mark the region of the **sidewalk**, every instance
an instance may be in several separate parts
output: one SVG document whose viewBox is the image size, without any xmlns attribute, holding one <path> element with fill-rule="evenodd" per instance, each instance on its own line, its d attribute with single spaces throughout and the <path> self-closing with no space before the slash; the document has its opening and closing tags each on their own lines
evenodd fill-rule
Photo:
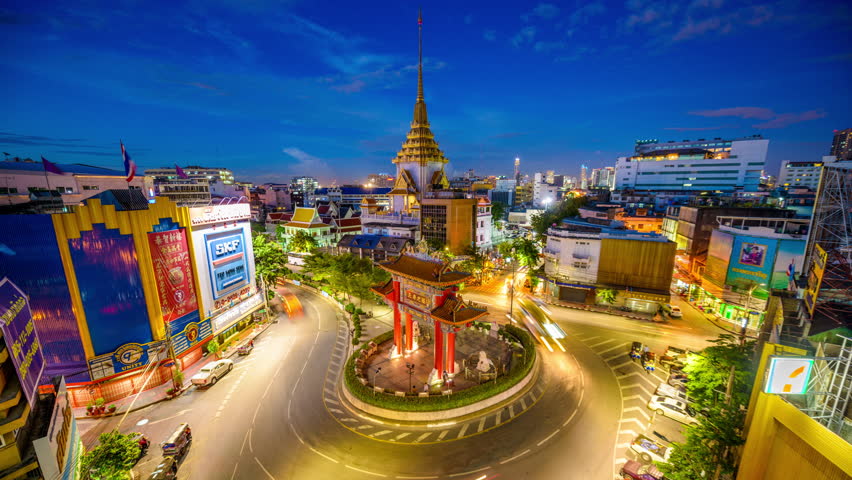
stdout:
<svg viewBox="0 0 852 480">
<path fill-rule="evenodd" d="M 137 395 L 129 396 L 113 402 L 107 403 L 106 406 L 113 405 L 117 407 L 115 413 L 88 417 L 86 407 L 71 408 L 76 419 L 98 419 L 121 415 L 144 408 L 148 406 L 168 399 L 165 392 L 173 387 L 171 381 L 163 384 L 143 391 Z M 220 352 L 222 358 L 230 358 L 237 354 L 238 346 L 245 342 L 252 340 L 265 331 L 271 323 L 267 322 L 263 324 L 246 329 L 230 340 L 233 346 L 226 351 Z M 184 370 L 184 378 L 181 393 L 172 398 L 177 398 L 191 386 L 190 378 L 201 370 L 204 366 L 213 361 L 214 357 L 209 355 L 202 358 Z"/>
<path fill-rule="evenodd" d="M 552 305 L 579 310 L 583 310 L 597 313 L 601 313 L 620 316 L 633 319 L 655 322 L 654 317 L 656 315 L 634 312 L 630 312 L 617 309 L 611 309 L 594 305 L 589 305 L 563 301 L 549 297 L 543 298 L 545 303 Z M 657 323 L 666 323 L 667 321 L 664 316 L 662 321 Z"/>
</svg>

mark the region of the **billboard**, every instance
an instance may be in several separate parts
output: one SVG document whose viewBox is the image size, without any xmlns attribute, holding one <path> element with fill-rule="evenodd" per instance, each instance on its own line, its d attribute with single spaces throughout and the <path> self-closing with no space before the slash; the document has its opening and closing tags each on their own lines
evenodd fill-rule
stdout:
<svg viewBox="0 0 852 480">
<path fill-rule="evenodd" d="M 727 276 L 726 284 L 743 288 L 756 284 L 769 284 L 776 254 L 778 240 L 767 238 L 742 235 L 736 235 L 733 242 L 731 258 Z"/>
<path fill-rule="evenodd" d="M 129 343 L 146 344 L 153 340 L 135 247 L 132 234 L 121 234 L 118 229 L 109 229 L 103 224 L 92 224 L 92 230 L 80 232 L 80 238 L 68 240 L 70 255 L 73 263 L 86 321 L 95 355 L 110 354 L 121 346 Z"/>
<path fill-rule="evenodd" d="M 37 390 L 44 370 L 45 362 L 30 309 L 28 297 L 18 287 L 7 278 L 3 278 L 0 282 L 0 324 L 7 350 L 12 359 L 21 387 L 31 407 L 37 400 Z"/>
<path fill-rule="evenodd" d="M 249 203 L 222 205 L 189 208 L 191 225 L 196 226 L 219 223 L 227 223 L 250 220 L 251 216 L 251 209 Z"/>
<path fill-rule="evenodd" d="M 797 289 L 795 279 L 802 272 L 804 255 L 806 243 L 804 239 L 798 240 L 784 239 L 779 242 L 770 284 L 772 289 L 785 289 L 794 293 Z"/>
<path fill-rule="evenodd" d="M 208 266 L 211 282 L 213 298 L 217 299 L 248 284 L 250 279 L 247 261 L 245 236 L 241 229 L 204 235 L 207 254 Z"/>
<path fill-rule="evenodd" d="M 796 357 L 785 357 L 771 356 L 769 370 L 765 385 L 765 392 L 772 394 L 802 394 L 807 393 L 807 388 L 814 361 L 814 358 Z"/>
<path fill-rule="evenodd" d="M 172 344 L 176 356 L 179 356 L 207 339 L 213 335 L 213 331 L 210 319 L 200 320 L 197 310 L 192 313 L 176 320 L 170 323 Z"/>
<path fill-rule="evenodd" d="M 185 230 L 184 228 L 162 232 L 149 233 L 148 238 L 162 314 L 165 322 L 170 322 L 198 310 L 198 305 Z"/>
<path fill-rule="evenodd" d="M 704 276 L 717 286 L 722 287 L 725 283 L 733 249 L 733 235 L 718 230 L 714 230 L 711 235 L 706 263 L 706 267 Z"/>
<path fill-rule="evenodd" d="M 804 293 L 803 300 L 810 315 L 813 316 L 813 314 L 825 269 L 827 261 L 827 253 L 819 244 L 815 244 L 813 259 L 809 269 L 807 280 L 807 285 Z"/>
<path fill-rule="evenodd" d="M 151 361 L 162 360 L 164 356 L 157 357 L 157 355 L 163 351 L 163 341 L 156 341 L 143 344 L 135 343 L 128 343 L 120 346 L 115 351 L 108 354 L 95 357 L 89 360 L 89 365 L 92 381 L 104 378 L 145 366 Z"/>
<path fill-rule="evenodd" d="M 7 277 L 28 295 L 30 309 L 33 316 L 43 354 L 47 363 L 43 378 L 47 379 L 57 375 L 65 375 L 69 382 L 83 382 L 89 380 L 86 370 L 86 357 L 71 299 L 71 294 L 60 254 L 56 232 L 50 215 L 0 215 L 0 278 Z"/>
<path fill-rule="evenodd" d="M 65 380 L 63 377 L 57 391 L 52 414 L 46 436 L 32 441 L 34 447 L 43 478 L 62 480 L 74 480 L 78 477 L 77 473 L 83 451 L 80 436 L 71 406 L 68 400 Z"/>
</svg>

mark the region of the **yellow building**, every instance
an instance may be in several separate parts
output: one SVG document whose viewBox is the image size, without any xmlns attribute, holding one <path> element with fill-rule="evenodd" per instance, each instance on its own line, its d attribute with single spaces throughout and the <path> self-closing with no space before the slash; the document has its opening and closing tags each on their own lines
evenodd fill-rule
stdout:
<svg viewBox="0 0 852 480">
<path fill-rule="evenodd" d="M 472 245 L 475 238 L 478 200 L 474 198 L 464 198 L 459 195 L 452 195 L 456 192 L 446 192 L 448 198 L 423 198 L 421 212 L 421 238 L 428 240 L 433 240 L 441 242 L 454 254 L 460 254 L 468 247 Z"/>
<path fill-rule="evenodd" d="M 766 342 L 763 349 L 746 420 L 747 440 L 742 453 L 737 480 L 807 479 L 812 480 L 848 480 L 852 471 L 852 445 L 810 417 L 780 395 L 764 393 L 763 388 L 763 378 L 771 355 L 808 355 L 804 350 Z"/>
</svg>

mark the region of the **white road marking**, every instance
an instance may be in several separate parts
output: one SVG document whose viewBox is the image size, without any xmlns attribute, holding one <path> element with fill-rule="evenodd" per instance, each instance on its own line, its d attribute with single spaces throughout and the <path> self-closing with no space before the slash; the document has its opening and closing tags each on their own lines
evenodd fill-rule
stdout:
<svg viewBox="0 0 852 480">
<path fill-rule="evenodd" d="M 469 426 L 469 424 L 464 424 L 459 433 L 457 436 L 457 439 L 459 439 L 463 437 Z"/>
<path fill-rule="evenodd" d="M 399 479 L 410 480 L 419 480 L 436 479 L 440 477 L 436 476 L 396 476 L 395 478 Z"/>
<path fill-rule="evenodd" d="M 356 426 L 355 430 L 360 430 L 364 429 L 375 428 L 371 425 L 361 425 L 357 427 Z"/>
<path fill-rule="evenodd" d="M 631 442 L 628 442 L 624 443 L 618 444 L 617 443 L 616 448 L 626 448 L 630 446 L 631 444 Z"/>
<path fill-rule="evenodd" d="M 234 469 L 232 473 L 231 480 L 233 480 L 235 478 L 236 470 L 237 472 L 238 463 L 239 462 L 235 463 Z"/>
<path fill-rule="evenodd" d="M 644 423 L 637 419 L 633 418 L 631 418 L 621 419 L 620 423 L 623 424 L 630 422 L 634 422 L 640 426 L 640 429 L 644 429 L 645 425 Z"/>
<path fill-rule="evenodd" d="M 344 412 L 338 409 L 334 408 L 330 408 L 329 411 L 341 414 L 345 413 Z"/>
<path fill-rule="evenodd" d="M 514 409 L 514 405 L 510 405 L 509 408 L 509 414 L 510 418 L 513 418 L 515 416 Z"/>
<path fill-rule="evenodd" d="M 376 437 L 387 434 L 393 432 L 390 430 L 385 430 L 369 435 L 372 437 Z"/>
<path fill-rule="evenodd" d="M 537 443 L 537 446 L 540 446 L 546 442 L 558 433 L 562 429 L 557 429 L 547 437 L 541 441 Z"/>
<path fill-rule="evenodd" d="M 631 436 L 636 436 L 637 434 L 638 433 L 632 430 L 627 429 L 625 430 L 620 430 L 618 431 L 618 435 L 627 434 Z"/>
<path fill-rule="evenodd" d="M 252 433 L 253 429 L 249 429 L 248 443 L 250 452 L 253 453 L 252 440 Z"/>
<path fill-rule="evenodd" d="M 402 439 L 412 434 L 410 433 L 412 432 L 404 432 L 406 433 L 402 433 L 394 438 L 394 441 L 397 441 Z"/>
<path fill-rule="evenodd" d="M 625 343 L 623 344 L 617 345 L 602 351 L 598 352 L 597 351 L 598 355 L 602 355 L 604 353 L 609 352 L 616 349 L 622 348 L 622 349 L 628 345 L 629 344 Z"/>
<path fill-rule="evenodd" d="M 575 409 L 571 416 L 563 423 L 562 427 L 564 427 L 568 425 L 575 416 L 577 413 L 579 409 Z"/>
<path fill-rule="evenodd" d="M 330 394 L 335 395 L 335 392 L 333 390 L 329 389 L 326 387 L 324 387 L 324 391 Z"/>
<path fill-rule="evenodd" d="M 267 475 L 270 479 L 275 480 L 275 476 L 274 478 L 265 468 L 261 463 L 257 457 L 254 457 L 257 463 L 261 468 Z"/>
<path fill-rule="evenodd" d="M 328 456 L 323 454 L 317 450 L 312 447 L 309 447 L 313 452 L 334 463 L 339 463 L 338 461 Z"/>
<path fill-rule="evenodd" d="M 631 407 L 624 409 L 625 413 L 629 411 L 636 411 L 638 412 L 645 417 L 646 420 L 650 420 L 650 416 L 647 412 L 646 414 L 644 407 Z"/>
<path fill-rule="evenodd" d="M 443 430 L 439 435 L 437 440 L 440 441 L 449 433 L 449 430 Z"/>
<path fill-rule="evenodd" d="M 454 477 L 468 475 L 474 473 L 475 473 L 486 470 L 491 468 L 490 466 L 486 466 L 478 469 L 460 473 L 452 474 L 448 476 L 450 477 Z"/>
<path fill-rule="evenodd" d="M 376 476 L 383 477 L 387 477 L 387 475 L 371 472 L 359 469 L 348 465 L 343 465 L 347 468 L 363 473 Z"/>
<path fill-rule="evenodd" d="M 482 417 L 482 418 L 479 423 L 477 433 L 482 432 L 483 428 L 484 428 L 485 422 L 487 417 Z"/>
<path fill-rule="evenodd" d="M 431 432 L 426 432 L 419 436 L 414 442 L 417 443 L 421 442 L 430 435 L 433 433 Z"/>
<path fill-rule="evenodd" d="M 524 398 L 522 398 L 521 401 L 521 411 L 525 411 L 527 407 L 526 402 Z"/>
<path fill-rule="evenodd" d="M 502 411 L 503 411 L 502 409 L 497 412 L 496 417 L 495 425 L 500 425 L 502 420 Z"/>
<path fill-rule="evenodd" d="M 620 386 L 620 389 L 623 390 L 630 388 L 638 388 L 643 391 L 650 396 L 652 395 L 651 393 L 640 384 L 631 384 L 627 385 L 624 385 Z"/>
<path fill-rule="evenodd" d="M 329 398 L 324 398 L 324 399 L 326 402 L 339 405 L 339 402 L 336 400 Z"/>
<path fill-rule="evenodd" d="M 626 401 L 634 399 L 640 399 L 644 398 L 640 395 L 632 395 L 624 397 L 623 396 L 623 400 Z"/>
<path fill-rule="evenodd" d="M 341 421 L 346 422 L 358 422 L 358 420 L 350 417 L 345 418 L 341 419 Z"/>
<path fill-rule="evenodd" d="M 245 446 L 248 440 L 248 439 L 251 429 L 249 429 L 246 433 L 244 440 L 242 444 L 240 452 L 240 456 L 242 456 Z"/>
<path fill-rule="evenodd" d="M 609 367 L 613 370 L 616 370 L 623 367 L 635 363 L 632 361 L 626 361 L 622 363 L 614 366 Z"/>
<path fill-rule="evenodd" d="M 600 338 L 599 336 L 591 336 L 593 337 L 584 338 L 586 339 L 581 338 L 581 339 L 584 343 L 587 342 Z"/>
<path fill-rule="evenodd" d="M 510 462 L 530 452 L 530 448 L 521 453 L 503 461 L 499 462 L 502 465 Z"/>
</svg>

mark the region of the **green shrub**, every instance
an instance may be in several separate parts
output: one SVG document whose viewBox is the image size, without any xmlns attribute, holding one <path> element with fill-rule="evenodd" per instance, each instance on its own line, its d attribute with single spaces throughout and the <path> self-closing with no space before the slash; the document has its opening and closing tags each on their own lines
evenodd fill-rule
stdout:
<svg viewBox="0 0 852 480">
<path fill-rule="evenodd" d="M 352 314 L 355 313 L 356 308 L 354 304 L 352 303 L 348 303 L 345 307 L 345 311 L 348 313 Z"/>
<path fill-rule="evenodd" d="M 509 325 L 505 329 L 505 334 L 510 340 L 517 341 L 522 347 L 520 362 L 507 374 L 494 381 L 487 382 L 446 396 L 412 397 L 399 397 L 388 394 L 375 394 L 371 386 L 361 384 L 356 377 L 354 369 L 355 360 L 363 349 L 367 348 L 367 342 L 355 351 L 346 364 L 344 377 L 346 386 L 353 395 L 362 401 L 379 407 L 402 411 L 418 411 L 422 412 L 447 410 L 472 404 L 487 399 L 508 389 L 516 384 L 529 373 L 534 363 L 536 352 L 532 337 L 525 330 Z M 372 341 L 379 345 L 393 337 L 393 331 L 389 331 L 375 337 Z"/>
</svg>

